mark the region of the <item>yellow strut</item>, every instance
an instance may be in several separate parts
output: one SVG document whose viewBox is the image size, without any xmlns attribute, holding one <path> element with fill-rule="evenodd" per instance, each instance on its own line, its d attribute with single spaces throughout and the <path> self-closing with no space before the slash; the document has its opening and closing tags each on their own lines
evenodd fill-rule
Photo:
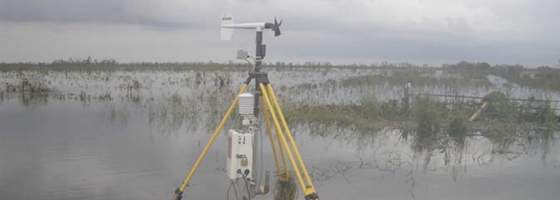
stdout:
<svg viewBox="0 0 560 200">
<path fill-rule="evenodd" d="M 271 115 L 278 134 L 279 138 L 282 142 L 292 166 L 294 170 L 300 186 L 301 186 L 302 190 L 302 191 L 306 191 L 306 187 L 292 154 L 290 149 L 284 136 L 280 128 L 280 126 L 275 113 L 274 109 L 270 109 L 270 115 Z M 263 96 L 268 107 L 269 108 L 273 108 L 265 88 L 262 82 L 259 86 L 261 90 Z"/>
<path fill-rule="evenodd" d="M 281 169 L 280 167 L 276 149 L 274 142 L 274 139 L 272 134 L 270 122 L 267 114 L 266 109 L 264 102 L 264 100 L 261 96 L 260 101 L 261 107 L 263 116 L 265 120 L 266 124 L 267 130 L 269 137 L 274 156 L 275 164 L 276 164 L 278 177 L 281 177 Z M 284 167 L 285 171 L 286 169 L 286 173 L 288 172 L 287 167 L 286 161 L 283 153 L 282 150 L 281 146 L 280 145 L 281 150 Z"/>
<path fill-rule="evenodd" d="M 489 102 L 488 101 L 484 101 L 480 108 L 477 110 L 476 111 L 469 119 L 468 121 L 471 122 L 473 121 L 478 117 L 482 110 L 483 110 L 487 107 Z"/>
<path fill-rule="evenodd" d="M 269 84 L 267 85 L 268 91 L 270 95 L 277 111 L 287 136 L 290 141 L 292 147 L 300 166 L 301 167 L 306 180 L 308 185 L 303 191 L 304 191 L 305 195 L 316 193 L 311 180 L 308 173 L 295 142 L 290 131 L 278 102 L 275 94 L 271 85 Z"/>
<path fill-rule="evenodd" d="M 281 121 L 284 128 L 284 130 L 289 139 L 295 154 L 298 160 L 304 174 L 306 178 L 308 185 L 312 186 L 312 182 L 302 159 L 298 149 L 287 124 L 282 111 L 280 107 L 275 94 L 270 84 L 267 85 L 268 91 L 268 92 L 272 98 L 272 102 L 273 101 Z"/>
<path fill-rule="evenodd" d="M 246 90 L 247 84 L 246 82 L 242 87 L 232 103 L 229 108 L 225 115 L 222 119 L 216 130 L 207 143 L 205 147 L 195 163 L 193 167 L 181 186 L 178 189 L 173 199 L 175 200 L 179 200 L 182 196 L 182 194 L 187 185 L 197 169 L 199 165 L 205 156 L 210 147 L 218 135 L 222 128 L 225 124 L 231 113 L 237 103 L 239 99 L 239 95 L 240 95 Z"/>
</svg>

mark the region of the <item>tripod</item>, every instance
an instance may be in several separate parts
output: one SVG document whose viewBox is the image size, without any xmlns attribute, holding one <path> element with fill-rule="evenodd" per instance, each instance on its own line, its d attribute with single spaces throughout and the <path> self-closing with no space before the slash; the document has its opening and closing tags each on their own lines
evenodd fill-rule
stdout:
<svg viewBox="0 0 560 200">
<path fill-rule="evenodd" d="M 313 185 L 290 130 L 286 121 L 266 72 L 261 72 L 261 62 L 265 55 L 265 50 L 266 46 L 262 44 L 262 30 L 257 30 L 256 44 L 257 46 L 256 51 L 255 66 L 252 72 L 249 72 L 249 76 L 246 80 L 213 134 L 210 138 L 188 175 L 180 187 L 176 189 L 175 193 L 174 200 L 181 200 L 184 191 L 209 149 L 227 121 L 239 99 L 239 95 L 243 94 L 252 80 L 255 80 L 255 92 L 256 90 L 255 100 L 254 115 L 257 116 L 260 112 L 264 118 L 277 170 L 277 174 L 280 178 L 280 182 L 287 182 L 295 175 L 306 200 L 320 200 Z M 274 127 L 278 145 L 278 150 L 276 147 L 272 131 L 271 122 L 270 117 Z M 294 174 L 291 174 L 286 159 L 287 157 L 292 167 Z M 280 161 L 277 154 L 281 155 L 283 170 L 280 166 Z"/>
</svg>

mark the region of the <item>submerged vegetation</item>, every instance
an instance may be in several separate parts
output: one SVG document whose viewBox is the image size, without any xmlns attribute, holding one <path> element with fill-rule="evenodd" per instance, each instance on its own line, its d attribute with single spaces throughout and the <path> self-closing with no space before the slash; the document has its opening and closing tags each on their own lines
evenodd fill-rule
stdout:
<svg viewBox="0 0 560 200">
<path fill-rule="evenodd" d="M 374 132 L 386 126 L 396 126 L 398 123 L 409 119 L 409 115 L 400 101 L 394 100 L 381 101 L 373 97 L 362 97 L 360 103 L 348 105 L 322 105 L 316 106 L 302 105 L 298 106 L 294 105 L 290 105 L 286 106 L 286 116 L 291 122 L 318 123 L 329 125 L 347 127 L 353 126 L 358 130 L 363 131 Z M 490 106 L 483 111 L 479 121 L 472 124 L 472 126 L 480 126 L 486 122 L 497 121 L 505 123 L 532 123 L 556 130 L 558 125 L 555 109 L 551 107 L 551 102 L 546 100 L 534 100 L 534 102 L 517 103 L 516 100 L 504 96 L 492 100 L 484 99 L 482 101 L 491 101 Z M 459 120 L 467 123 L 468 119 L 465 115 L 474 113 L 481 104 L 472 101 L 438 102 L 434 98 L 426 96 L 417 96 L 413 101 L 415 102 L 411 116 L 410 122 L 414 123 L 417 129 L 420 134 L 427 134 L 433 132 L 439 132 L 444 123 L 452 123 L 456 126 L 462 127 L 461 130 L 465 129 L 463 124 L 459 124 Z"/>
<path fill-rule="evenodd" d="M 556 91 L 560 91 L 560 68 L 552 68 L 547 66 L 543 66 L 536 68 L 527 68 L 521 65 L 498 65 L 492 66 L 487 63 L 471 63 L 463 61 L 456 64 L 448 65 L 444 65 L 443 67 L 449 70 L 471 75 L 476 76 L 484 76 L 490 74 L 501 77 L 515 84 L 531 87 L 531 88 L 552 90 Z"/>
<path fill-rule="evenodd" d="M 50 86 L 50 82 L 44 79 L 42 75 L 37 73 L 29 72 L 18 71 L 15 75 L 16 81 L 12 83 L 6 82 L 0 82 L 1 85 L 0 90 L 4 93 L 41 93 L 54 91 L 54 87 Z"/>
<path fill-rule="evenodd" d="M 515 100 L 501 93 L 492 93 L 482 100 L 492 102 L 483 111 L 479 118 L 473 122 L 468 122 L 468 116 L 472 115 L 481 105 L 471 100 L 466 102 L 457 100 L 449 102 L 439 101 L 433 97 L 423 96 L 417 96 L 413 99 L 414 104 L 411 113 L 407 113 L 402 103 L 395 100 L 380 101 L 372 97 L 363 98 L 359 104 L 335 106 L 331 105 L 287 107 L 286 117 L 294 124 L 321 124 L 327 127 L 341 127 L 354 130 L 362 134 L 371 134 L 376 133 L 385 128 L 402 130 L 402 137 L 413 136 L 412 147 L 417 152 L 431 152 L 438 149 L 443 150 L 451 147 L 462 148 L 468 137 L 484 137 L 496 144 L 495 153 L 505 152 L 515 144 L 542 141 L 544 146 L 554 139 L 553 135 L 560 130 L 558 118 L 550 101 L 533 99 L 533 101 L 522 104 Z M 529 104 L 534 106 L 528 107 Z"/>
<path fill-rule="evenodd" d="M 395 125 L 400 117 L 398 105 L 393 102 L 388 101 L 382 102 L 372 97 L 363 97 L 360 105 L 349 105 L 337 106 L 333 105 L 317 106 L 311 106 L 305 105 L 301 106 L 293 105 L 285 106 L 285 113 L 287 120 L 293 123 L 316 123 L 339 128 L 350 128 L 362 132 L 375 132 L 385 127 Z"/>
<path fill-rule="evenodd" d="M 385 63 L 368 65 L 333 65 L 326 63 L 287 64 L 283 63 L 269 64 L 263 67 L 268 71 L 284 113 L 295 134 L 334 138 L 345 142 L 349 148 L 354 147 L 359 151 L 368 148 L 375 149 L 374 161 L 359 160 L 351 162 L 329 158 L 325 166 L 333 168 L 328 170 L 312 166 L 311 175 L 314 181 L 322 181 L 352 169 L 375 169 L 390 173 L 404 169 L 406 181 L 412 195 L 415 182 L 413 171 L 417 169 L 431 170 L 429 164 L 438 158 L 453 172 L 453 179 L 466 170 L 467 159 L 482 165 L 500 155 L 511 161 L 533 149 L 542 149 L 544 153 L 558 136 L 560 129 L 558 111 L 559 84 L 558 70 L 550 68 L 529 69 L 518 66 L 492 66 L 486 63 L 461 63 L 439 67 L 417 66 L 406 63 L 396 64 Z M 84 60 L 59 60 L 51 63 L 35 64 L 26 63 L 0 64 L 0 104 L 9 103 L 14 99 L 24 107 L 41 106 L 54 102 L 75 102 L 86 107 L 100 106 L 110 121 L 125 123 L 131 119 L 142 120 L 161 133 L 212 132 L 225 112 L 247 76 L 250 66 L 246 64 L 226 63 L 144 63 L 122 64 L 112 60 L 97 61 L 88 58 Z M 275 188 L 276 199 L 292 199 L 298 191 L 293 179 L 288 184 L 279 182 Z M 469 145 L 487 142 L 490 150 L 477 154 L 466 155 Z M 232 114 L 224 129 L 239 127 L 238 115 Z M 386 148 L 394 143 L 408 147 L 405 153 L 395 147 L 385 152 L 378 153 L 378 148 Z M 480 115 L 471 122 L 469 118 L 480 108 Z M 496 83 L 494 76 L 504 79 L 506 84 Z M 421 160 L 423 166 L 419 167 L 412 160 Z M 482 102 L 488 102 L 488 106 L 481 110 Z M 375 160 L 380 156 L 386 163 Z M 252 85 L 248 91 L 254 91 Z"/>
<path fill-rule="evenodd" d="M 421 68 L 412 68 L 408 69 L 397 69 L 386 72 L 381 72 L 380 74 L 366 75 L 362 75 L 341 81 L 341 84 L 346 87 L 353 87 L 361 85 L 377 85 L 381 84 L 398 85 L 404 85 L 409 83 L 415 86 L 459 86 L 482 87 L 487 87 L 491 85 L 489 81 L 483 77 L 474 79 L 472 77 L 449 74 L 443 74 L 442 69 L 428 68 L 427 69 Z M 434 75 L 439 73 L 442 75 Z"/>
<path fill-rule="evenodd" d="M 422 96 L 422 92 L 444 91 L 445 95 L 458 96 L 463 91 L 472 92 L 472 88 L 484 88 L 475 95 L 494 89 L 504 90 L 489 79 L 489 75 L 499 76 L 515 84 L 530 87 L 542 85 L 544 90 L 559 90 L 555 81 L 559 80 L 559 70 L 547 67 L 530 69 L 517 65 L 500 65 L 492 66 L 486 63 L 472 63 L 464 62 L 440 67 L 418 66 L 406 63 L 393 64 L 385 63 L 366 65 L 333 65 L 329 63 L 278 63 L 265 65 L 273 76 L 281 76 L 303 81 L 273 83 L 279 90 L 279 97 L 282 102 L 287 119 L 294 123 L 318 124 L 329 127 L 347 128 L 363 133 L 373 133 L 388 127 L 398 129 L 412 129 L 415 134 L 430 140 L 436 139 L 441 132 L 456 138 L 463 135 L 482 133 L 486 135 L 511 133 L 517 126 L 529 124 L 533 127 L 558 130 L 558 118 L 555 104 L 545 98 L 540 99 L 530 94 L 526 101 L 517 101 L 511 94 L 491 93 L 479 101 L 461 98 L 450 99 L 437 97 Z M 123 64 L 113 60 L 86 59 L 57 60 L 50 63 L 0 63 L 1 86 L 0 100 L 5 100 L 8 93 L 38 93 L 55 91 L 55 86 L 65 89 L 48 96 L 57 100 L 78 100 L 88 105 L 93 102 L 129 101 L 147 108 L 150 123 L 156 123 L 164 127 L 179 127 L 187 121 L 208 115 L 215 121 L 224 112 L 234 91 L 231 87 L 243 81 L 250 66 L 236 63 L 141 63 Z M 479 108 L 482 101 L 489 101 L 490 105 L 474 123 L 464 120 Z M 403 97 L 401 88 L 409 83 L 412 87 L 411 91 Z M 307 80 L 309 75 L 314 76 L 312 81 Z M 34 98 L 26 97 L 25 103 Z"/>
</svg>

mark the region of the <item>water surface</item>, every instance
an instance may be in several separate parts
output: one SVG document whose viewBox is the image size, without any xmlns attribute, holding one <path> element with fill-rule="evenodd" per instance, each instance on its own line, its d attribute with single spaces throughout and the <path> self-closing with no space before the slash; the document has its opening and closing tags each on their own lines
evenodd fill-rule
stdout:
<svg viewBox="0 0 560 200">
<path fill-rule="evenodd" d="M 209 73 L 206 83 L 196 83 L 196 72 L 180 72 L 158 71 L 157 73 L 145 72 L 119 72 L 108 74 L 89 75 L 81 73 L 51 73 L 46 77 L 59 89 L 47 95 L 19 94 L 4 94 L 0 103 L 0 193 L 3 199 L 172 199 L 174 190 L 184 179 L 244 78 L 244 72 L 230 72 L 231 83 L 221 86 L 211 78 L 223 73 Z M 505 147 L 483 137 L 469 137 L 460 145 L 447 145 L 443 148 L 433 144 L 434 148 L 418 148 L 417 139 L 400 130 L 387 129 L 371 134 L 363 134 L 344 129 L 300 124 L 293 126 L 293 133 L 308 169 L 312 174 L 315 187 L 322 199 L 560 199 L 560 148 L 556 141 L 557 133 L 551 141 L 518 141 Z M 273 81 L 280 97 L 296 102 L 305 100 L 304 91 L 296 88 L 309 82 L 318 84 L 311 96 L 308 103 L 341 103 L 344 96 L 352 97 L 368 88 L 344 90 L 338 86 L 331 88 L 319 84 L 329 79 L 335 80 L 357 75 L 351 72 L 339 73 L 314 73 L 293 75 L 286 72 L 277 72 Z M 221 132 L 184 194 L 184 199 L 225 199 L 229 182 L 225 174 L 226 148 L 226 131 Z M 381 97 L 390 98 L 401 94 L 392 86 L 384 85 L 373 88 Z M 263 153 L 265 169 L 275 171 L 271 151 L 266 147 Z M 134 90 L 126 87 L 136 79 L 142 86 Z M 235 128 L 237 117 L 226 128 Z M 265 195 L 263 199 L 272 199 L 272 195 Z M 109 93 L 111 98 L 100 98 Z M 488 90 L 472 88 L 464 90 Z M 389 94 L 381 94 L 384 89 Z M 110 77 L 107 81 L 101 77 Z"/>
</svg>

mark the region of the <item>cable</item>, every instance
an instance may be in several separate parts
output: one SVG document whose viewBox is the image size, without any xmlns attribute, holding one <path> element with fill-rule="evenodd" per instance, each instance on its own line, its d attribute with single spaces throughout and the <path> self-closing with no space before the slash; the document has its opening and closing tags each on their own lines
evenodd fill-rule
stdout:
<svg viewBox="0 0 560 200">
<path fill-rule="evenodd" d="M 259 141 L 261 136 L 258 134 L 261 132 L 260 126 L 254 134 L 254 139 L 255 139 L 253 147 L 253 168 L 253 175 L 256 175 L 257 185 L 260 185 L 260 171 L 262 171 L 261 167 L 260 169 L 259 167 L 257 161 L 258 163 L 258 157 Z"/>
<path fill-rule="evenodd" d="M 233 181 L 232 181 L 229 186 L 227 192 L 226 196 L 226 200 L 229 200 L 229 196 L 231 195 L 229 195 L 231 187 L 232 187 L 233 183 Z"/>
<path fill-rule="evenodd" d="M 259 172 L 260 172 L 258 188 L 262 186 L 262 180 L 264 168 L 264 163 L 263 148 L 264 150 L 263 142 L 264 134 L 263 132 L 264 128 L 259 128 L 260 132 L 260 138 L 259 136 L 260 142 L 260 161 L 261 167 Z"/>
<path fill-rule="evenodd" d="M 249 185 L 246 179 L 245 178 L 245 183 L 248 194 L 248 199 L 251 200 L 251 195 L 250 190 L 248 185 Z"/>
<path fill-rule="evenodd" d="M 236 189 L 237 181 L 234 185 L 233 183 L 234 192 L 236 196 L 236 200 L 239 200 L 238 197 L 237 187 Z"/>
<path fill-rule="evenodd" d="M 232 179 L 231 182 L 228 188 L 227 193 L 226 199 L 229 200 L 230 189 L 233 187 L 231 186 L 233 186 L 236 199 L 236 200 L 240 200 L 238 198 L 237 190 L 235 186 L 236 185 Z"/>
<path fill-rule="evenodd" d="M 247 194 L 248 196 L 248 200 L 251 200 L 251 194 L 248 184 L 247 178 L 246 178 L 248 173 L 246 173 L 242 175 L 243 177 L 244 182 L 245 180 L 245 184 L 248 194 Z"/>
<path fill-rule="evenodd" d="M 260 166 L 259 168 L 257 163 L 255 166 L 257 166 L 255 170 L 258 172 L 256 173 L 258 180 L 256 185 L 260 187 L 262 184 L 262 179 L 264 171 L 263 151 L 263 130 L 262 126 L 257 129 L 259 130 L 257 134 L 256 132 L 255 135 L 259 134 L 258 135 L 258 140 L 260 141 L 256 141 L 256 144 L 260 143 L 260 147 L 258 144 L 257 146 L 260 148 L 255 149 L 254 152 L 257 152 L 255 155 L 257 155 L 258 158 L 258 152 L 260 150 L 260 158 L 258 159 L 253 160 L 253 162 L 259 162 L 260 160 Z M 258 123 L 261 124 L 263 123 Z"/>
</svg>

